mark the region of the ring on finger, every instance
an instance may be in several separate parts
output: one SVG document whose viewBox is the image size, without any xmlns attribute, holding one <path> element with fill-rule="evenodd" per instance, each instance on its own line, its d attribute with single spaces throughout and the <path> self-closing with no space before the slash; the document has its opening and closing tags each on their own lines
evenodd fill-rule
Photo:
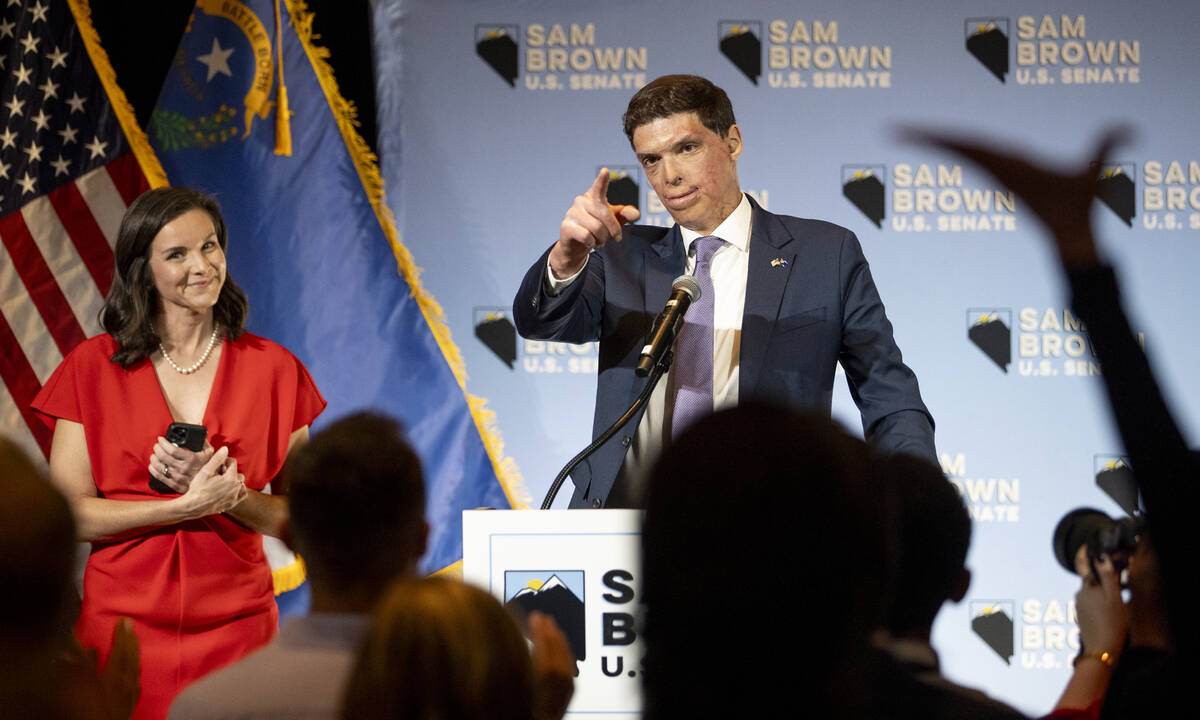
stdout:
<svg viewBox="0 0 1200 720">
<path fill-rule="evenodd" d="M 163 472 L 164 478 L 170 479 L 171 475 L 171 472 L 169 467 L 165 465 L 163 467 Z"/>
</svg>

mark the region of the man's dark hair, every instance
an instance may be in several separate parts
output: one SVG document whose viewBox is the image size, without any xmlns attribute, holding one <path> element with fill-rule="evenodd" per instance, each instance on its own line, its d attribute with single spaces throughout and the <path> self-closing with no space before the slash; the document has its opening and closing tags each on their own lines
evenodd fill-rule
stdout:
<svg viewBox="0 0 1200 720">
<path fill-rule="evenodd" d="M 960 494 L 936 466 L 920 458 L 903 453 L 879 458 L 880 475 L 895 488 L 898 501 L 899 551 L 896 588 L 887 620 L 887 628 L 896 635 L 928 631 L 944 601 L 951 597 L 964 578 L 965 564 L 971 537 L 971 521 Z"/>
<path fill-rule="evenodd" d="M 822 417 L 750 402 L 704 418 L 665 450 L 649 484 L 643 539 L 643 597 L 646 610 L 644 676 L 646 718 L 717 716 L 727 712 L 749 717 L 777 715 L 779 707 L 800 702 L 815 715 L 840 716 L 845 702 L 854 702 L 857 658 L 869 648 L 869 634 L 882 620 L 890 577 L 890 506 L 887 492 L 871 479 L 870 449 Z"/>
<path fill-rule="evenodd" d="M 658 78 L 641 88 L 631 99 L 623 116 L 624 130 L 632 146 L 634 131 L 639 127 L 653 121 L 680 113 L 695 112 L 703 125 L 724 139 L 731 125 L 736 123 L 731 103 L 725 91 L 715 85 L 705 78 L 693 75 L 666 75 Z"/>
<path fill-rule="evenodd" d="M 227 250 L 227 229 L 217 202 L 203 193 L 185 187 L 164 187 L 147 191 L 134 200 L 126 210 L 119 228 L 115 245 L 115 263 L 113 283 L 100 312 L 100 324 L 116 341 L 118 349 L 111 359 L 126 369 L 147 357 L 157 348 L 160 341 L 154 327 L 154 320 L 161 308 L 149 261 L 151 244 L 163 227 L 189 211 L 197 209 L 205 211 L 212 220 L 218 243 L 223 252 Z M 213 310 L 215 323 L 230 340 L 236 339 L 242 334 L 248 310 L 246 293 L 234 282 L 227 266 L 225 280 Z"/>
<path fill-rule="evenodd" d="M 425 491 L 419 458 L 405 439 L 399 423 L 381 415 L 360 412 L 336 421 L 294 452 L 284 467 L 293 542 L 309 568 L 312 581 L 333 589 L 364 588 L 382 590 L 395 576 L 412 570 L 423 548 L 424 534 Z"/>
</svg>

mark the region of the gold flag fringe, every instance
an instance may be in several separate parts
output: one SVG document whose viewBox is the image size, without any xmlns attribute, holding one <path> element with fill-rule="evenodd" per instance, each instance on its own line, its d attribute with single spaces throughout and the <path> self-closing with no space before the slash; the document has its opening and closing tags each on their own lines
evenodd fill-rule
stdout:
<svg viewBox="0 0 1200 720">
<path fill-rule="evenodd" d="M 288 565 L 272 570 L 272 577 L 275 595 L 279 595 L 297 588 L 306 580 L 306 566 L 301 556 L 297 555 L 295 561 Z"/>
<path fill-rule="evenodd" d="M 328 62 L 329 50 L 315 45 L 312 29 L 313 14 L 302 0 L 286 0 L 289 16 L 323 90 L 364 189 L 396 258 L 399 271 L 406 280 L 440 349 L 468 403 L 471 414 L 498 479 L 513 509 L 528 509 L 531 498 L 515 460 L 503 455 L 504 445 L 493 411 L 486 408 L 487 399 L 467 393 L 465 364 L 446 324 L 443 309 L 419 282 L 420 270 L 400 238 L 391 212 L 384 201 L 383 181 L 377 166 L 377 158 L 357 132 L 357 109 L 341 95 Z M 128 142 L 151 188 L 166 187 L 168 183 L 165 172 L 122 89 L 91 20 L 89 0 L 67 0 L 92 64 L 104 88 Z M 297 556 L 297 562 L 272 572 L 277 593 L 298 586 L 305 576 L 304 562 Z M 462 564 L 460 560 L 437 572 L 461 577 Z"/>
<path fill-rule="evenodd" d="M 275 0 L 274 7 L 278 76 L 278 83 L 275 124 L 276 128 L 276 142 L 274 153 L 281 156 L 292 156 L 292 141 L 290 129 L 290 112 L 284 76 L 283 49 L 283 29 L 280 10 L 280 0 Z"/>
<path fill-rule="evenodd" d="M 117 82 L 116 73 L 101 45 L 99 36 L 91 21 L 91 10 L 88 0 L 68 0 L 68 5 L 74 18 L 89 57 L 112 106 L 128 142 L 150 187 L 155 188 L 164 187 L 169 184 L 164 170 L 149 142 L 148 137 L 137 121 L 134 110 Z M 296 555 L 296 560 L 289 565 L 272 570 L 274 593 L 278 595 L 295 588 L 302 584 L 306 576 L 306 568 L 301 558 Z"/>
<path fill-rule="evenodd" d="M 463 561 L 460 560 L 430 574 L 433 576 L 440 576 L 462 581 L 463 577 Z"/>
<path fill-rule="evenodd" d="M 92 64 L 104 88 L 126 138 L 151 189 L 168 186 L 165 172 L 150 145 L 146 134 L 137 122 L 135 113 L 126 96 L 118 84 L 115 71 L 101 45 L 99 36 L 91 21 L 91 10 L 88 0 L 68 0 L 69 6 Z"/>
<path fill-rule="evenodd" d="M 286 0 L 289 16 L 323 90 L 355 166 L 361 182 L 396 258 L 399 271 L 408 283 L 434 337 L 468 402 L 473 420 L 483 441 L 493 468 L 511 506 L 515 509 L 528 509 L 530 496 L 514 459 L 503 455 L 504 443 L 497 426 L 494 412 L 486 409 L 486 399 L 467 393 L 465 364 L 447 326 L 442 308 L 422 286 L 419 279 L 420 269 L 399 236 L 392 214 L 384 200 L 384 186 L 377 164 L 377 158 L 357 131 L 357 111 L 354 105 L 340 94 L 332 69 L 326 60 L 331 56 L 329 50 L 315 45 L 312 24 L 314 15 L 303 0 Z"/>
</svg>

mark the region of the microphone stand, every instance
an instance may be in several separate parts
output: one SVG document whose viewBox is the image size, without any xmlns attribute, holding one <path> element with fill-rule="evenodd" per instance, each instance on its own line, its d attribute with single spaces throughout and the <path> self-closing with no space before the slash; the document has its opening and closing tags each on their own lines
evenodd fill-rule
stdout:
<svg viewBox="0 0 1200 720">
<path fill-rule="evenodd" d="M 549 509 L 566 478 L 576 467 L 616 434 L 646 403 L 658 382 L 669 368 L 673 360 L 673 349 L 668 348 L 660 360 L 650 372 L 645 386 L 630 408 L 596 439 L 568 462 L 557 475 L 546 494 L 540 509 L 544 510 Z"/>
</svg>

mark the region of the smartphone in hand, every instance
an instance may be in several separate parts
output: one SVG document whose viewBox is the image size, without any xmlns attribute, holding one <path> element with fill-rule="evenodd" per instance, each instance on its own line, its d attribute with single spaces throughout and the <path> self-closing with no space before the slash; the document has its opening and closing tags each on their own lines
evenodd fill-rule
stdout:
<svg viewBox="0 0 1200 720">
<path fill-rule="evenodd" d="M 167 441 L 179 447 L 198 452 L 203 449 L 207 434 L 205 426 L 183 423 L 173 422 L 168 427 L 164 436 Z M 151 476 L 149 483 L 150 488 L 160 493 L 171 493 L 176 492 L 156 478 Z"/>
</svg>

